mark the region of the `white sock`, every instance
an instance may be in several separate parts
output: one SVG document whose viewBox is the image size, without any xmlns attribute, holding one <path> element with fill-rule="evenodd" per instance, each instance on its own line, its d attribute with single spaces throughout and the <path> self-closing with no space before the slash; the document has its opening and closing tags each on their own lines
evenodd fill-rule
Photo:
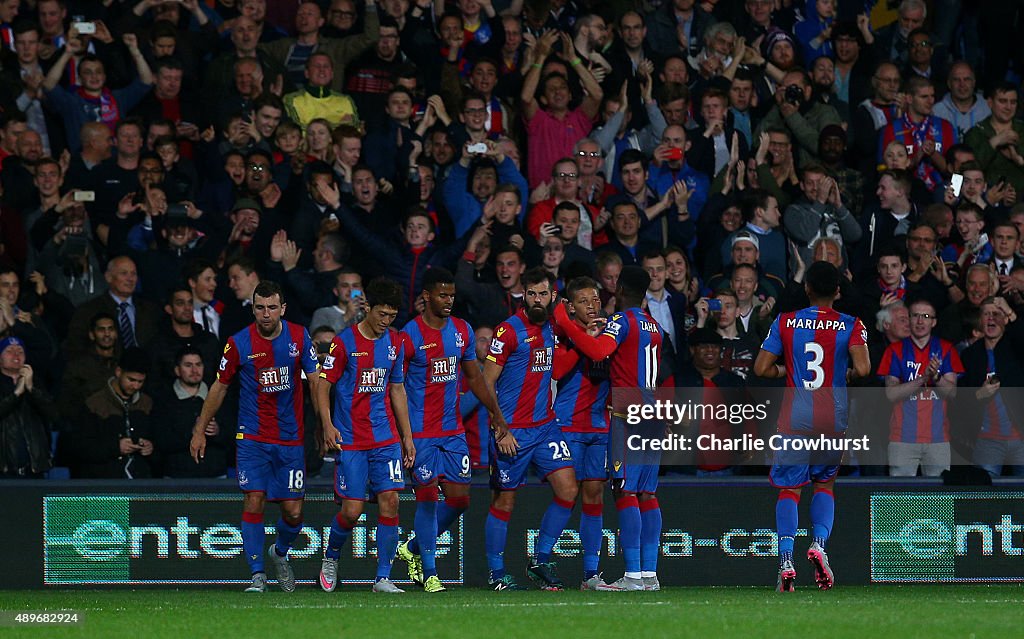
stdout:
<svg viewBox="0 0 1024 639">
<path fill-rule="evenodd" d="M 655 578 L 657 575 L 656 571 L 642 571 L 642 577 L 645 578 Z"/>
<path fill-rule="evenodd" d="M 624 575 L 626 578 L 633 579 L 641 579 L 642 577 L 642 573 L 640 572 L 625 572 Z"/>
</svg>

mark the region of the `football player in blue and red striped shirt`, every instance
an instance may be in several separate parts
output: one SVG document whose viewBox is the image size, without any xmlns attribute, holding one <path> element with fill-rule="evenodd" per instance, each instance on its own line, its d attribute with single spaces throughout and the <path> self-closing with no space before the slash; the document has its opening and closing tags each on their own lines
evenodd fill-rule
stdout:
<svg viewBox="0 0 1024 639">
<path fill-rule="evenodd" d="M 569 340 L 560 340 L 556 348 L 554 377 L 558 381 L 554 408 L 557 419 L 571 452 L 582 497 L 582 511 L 580 521 L 580 535 L 583 552 L 584 574 L 581 590 L 613 590 L 600 577 L 598 569 L 603 536 L 603 492 L 607 480 L 608 422 L 607 407 L 609 388 L 609 369 L 606 361 L 594 362 L 581 353 Z M 573 311 L 574 322 L 596 336 L 604 327 L 607 321 L 601 316 L 602 306 L 597 283 L 589 277 L 580 277 L 571 281 L 564 292 Z"/>
<path fill-rule="evenodd" d="M 410 422 L 416 446 L 416 459 L 412 472 L 417 504 L 414 526 L 416 536 L 398 547 L 398 556 L 408 563 L 410 578 L 429 592 L 440 592 L 446 590 L 437 576 L 435 557 L 438 533 L 447 530 L 468 508 L 472 468 L 469 448 L 461 419 L 459 393 L 460 377 L 464 376 L 469 387 L 493 417 L 490 426 L 507 434 L 507 426 L 492 391 L 488 390 L 477 362 L 473 328 L 465 321 L 451 316 L 456 292 L 454 275 L 443 268 L 432 268 L 425 271 L 421 296 L 425 304 L 423 313 L 405 325 L 402 331 L 405 368 L 405 385 L 408 398 Z M 439 504 L 438 483 L 444 489 L 445 501 Z"/>
<path fill-rule="evenodd" d="M 801 310 L 781 314 L 772 324 L 754 366 L 754 374 L 765 378 L 786 378 L 787 383 L 777 430 L 787 439 L 824 436 L 840 439 L 845 436 L 848 417 L 847 383 L 848 365 L 852 359 L 854 376 L 865 377 L 871 372 L 867 343 L 867 330 L 858 318 L 835 311 L 832 306 L 839 293 L 839 271 L 828 262 L 815 262 L 806 272 L 804 287 L 812 306 Z M 802 488 L 813 481 L 815 485 L 811 506 L 814 539 L 808 551 L 808 558 L 815 568 L 817 585 L 824 590 L 831 588 L 834 580 L 824 548 L 834 521 L 834 483 L 842 458 L 842 450 L 813 452 L 805 449 L 791 449 L 776 450 L 770 474 L 770 482 L 780 489 L 776 510 L 780 565 L 777 589 L 781 592 L 793 592 L 796 573 L 792 562 L 794 541 L 798 523 L 798 505 Z M 783 356 L 784 365 L 775 363 Z"/>
<path fill-rule="evenodd" d="M 910 303 L 910 318 L 911 336 L 888 346 L 876 372 L 884 381 L 888 400 L 895 402 L 890 421 L 889 454 L 890 476 L 916 476 L 920 464 L 924 476 L 938 476 L 950 467 L 949 418 L 945 399 L 956 393 L 957 377 L 965 371 L 953 344 L 931 334 L 937 322 L 937 314 L 933 305 L 924 298 Z"/>
<path fill-rule="evenodd" d="M 300 374 L 305 373 L 315 389 L 318 363 L 312 342 L 304 327 L 281 320 L 286 308 L 279 284 L 264 280 L 254 289 L 252 306 L 256 322 L 227 340 L 216 379 L 211 386 L 194 429 L 190 449 L 197 462 L 205 453 L 207 426 L 223 402 L 230 384 L 237 376 L 241 388 L 239 406 L 238 431 L 236 435 L 238 482 L 245 495 L 242 529 L 243 548 L 252 573 L 252 583 L 246 592 L 264 592 L 266 585 L 263 557 L 264 534 L 263 513 L 266 500 L 280 502 L 281 518 L 277 524 L 277 541 L 268 552 L 268 558 L 276 566 L 279 586 L 289 592 L 295 589 L 294 574 L 287 561 L 287 552 L 301 529 L 305 470 L 303 388 Z"/>
<path fill-rule="evenodd" d="M 664 425 L 654 421 L 627 426 L 628 403 L 653 403 L 657 387 L 664 382 L 664 333 L 656 321 L 642 306 L 650 284 L 650 275 L 639 266 L 625 266 L 620 273 L 615 294 L 618 311 L 610 317 L 601 334 L 595 339 L 569 318 L 563 305 L 555 309 L 555 323 L 590 360 L 599 362 L 611 357 L 609 367 L 612 392 L 610 435 L 613 485 L 620 522 L 620 541 L 626 566 L 625 575 L 609 586 L 613 590 L 660 590 L 657 569 L 662 523 L 660 506 L 656 496 L 661 453 L 627 456 L 622 448 L 627 436 L 660 437 L 664 435 Z M 614 389 L 625 389 L 620 394 Z"/>
<path fill-rule="evenodd" d="M 524 307 L 497 327 L 485 363 L 484 374 L 488 387 L 495 389 L 501 411 L 509 423 L 510 433 L 501 438 L 497 432 L 491 438 L 491 483 L 494 494 L 485 527 L 485 541 L 491 586 L 497 591 L 522 589 L 505 570 L 504 557 L 508 524 L 515 502 L 516 490 L 526 483 L 526 473 L 531 464 L 551 486 L 555 496 L 542 519 L 536 543 L 536 552 L 528 568 L 527 575 L 545 590 L 561 590 L 564 585 L 558 577 L 550 555 L 570 516 L 578 491 L 571 452 L 558 426 L 552 409 L 551 386 L 555 341 L 553 327 L 549 318 L 553 292 L 553 277 L 538 266 L 523 275 Z"/>
<path fill-rule="evenodd" d="M 365 502 L 374 494 L 380 507 L 376 535 L 378 563 L 373 592 L 397 593 L 404 592 L 390 581 L 391 566 L 398 546 L 398 492 L 405 487 L 403 468 L 411 468 L 416 453 L 409 422 L 407 399 L 403 383 L 404 356 L 400 334 L 389 326 L 398 315 L 402 293 L 399 284 L 385 278 L 377 278 L 366 288 L 366 298 L 369 310 L 363 320 L 335 337 L 323 364 L 315 395 L 325 448 L 338 450 L 335 477 L 335 494 L 342 507 L 332 523 L 320 574 L 320 585 L 327 592 L 333 591 L 337 581 L 337 564 L 342 548 L 362 514 Z M 330 406 L 330 385 L 335 385 L 334 407 Z"/>
</svg>

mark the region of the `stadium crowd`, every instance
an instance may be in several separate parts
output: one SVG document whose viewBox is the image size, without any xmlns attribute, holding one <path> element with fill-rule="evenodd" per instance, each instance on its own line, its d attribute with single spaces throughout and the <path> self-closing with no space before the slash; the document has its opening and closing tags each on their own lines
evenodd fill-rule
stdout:
<svg viewBox="0 0 1024 639">
<path fill-rule="evenodd" d="M 444 266 L 457 276 L 456 314 L 473 326 L 481 362 L 496 326 L 521 307 L 525 269 L 542 265 L 562 288 L 579 275 L 597 279 L 606 313 L 614 311 L 615 282 L 623 265 L 641 265 L 651 276 L 646 305 L 671 343 L 674 384 L 708 389 L 772 384 L 755 378 L 752 366 L 774 316 L 809 305 L 801 281 L 811 262 L 828 260 L 844 273 L 837 310 L 860 317 L 869 328 L 873 375 L 859 383 L 883 388 L 891 404 L 869 407 L 889 423 L 889 473 L 937 475 L 950 464 L 950 430 L 942 402 L 958 386 L 971 389 L 971 459 L 994 476 L 1024 470 L 1024 336 L 1024 203 L 1024 122 L 1017 119 L 1023 58 L 1010 44 L 1024 14 L 1019 2 L 790 0 L 677 0 L 614 2 L 574 0 L 221 0 L 0 0 L 0 187 L 0 477 L 54 477 L 111 478 L 224 476 L 232 465 L 238 391 L 207 428 L 208 452 L 199 466 L 189 457 L 189 439 L 228 337 L 250 324 L 253 289 L 265 278 L 283 286 L 287 320 L 306 326 L 323 359 L 333 337 L 365 315 L 364 285 L 377 276 L 391 277 L 404 291 L 396 329 L 422 311 L 421 284 L 425 270 Z M 477 465 L 486 465 L 479 402 L 466 393 L 462 407 Z M 716 457 L 696 461 L 700 474 L 730 474 L 737 459 Z M 311 477 L 324 465 L 311 427 L 306 462 Z"/>
</svg>

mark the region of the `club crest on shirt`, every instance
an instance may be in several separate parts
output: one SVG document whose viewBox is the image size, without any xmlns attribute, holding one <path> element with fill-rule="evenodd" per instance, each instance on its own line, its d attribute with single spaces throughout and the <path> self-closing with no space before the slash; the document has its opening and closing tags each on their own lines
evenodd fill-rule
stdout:
<svg viewBox="0 0 1024 639">
<path fill-rule="evenodd" d="M 465 344 L 465 341 L 461 332 L 456 332 L 455 337 L 455 346 L 458 348 L 464 348 Z"/>
<path fill-rule="evenodd" d="M 388 359 L 394 362 L 397 358 L 397 348 L 392 345 L 388 345 Z"/>
<path fill-rule="evenodd" d="M 289 357 L 298 357 L 299 351 L 297 344 L 292 341 L 289 345 Z"/>
</svg>

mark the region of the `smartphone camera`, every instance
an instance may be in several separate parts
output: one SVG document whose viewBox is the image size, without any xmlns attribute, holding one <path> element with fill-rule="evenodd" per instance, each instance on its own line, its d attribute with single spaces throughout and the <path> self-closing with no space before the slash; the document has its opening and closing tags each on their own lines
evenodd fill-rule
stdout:
<svg viewBox="0 0 1024 639">
<path fill-rule="evenodd" d="M 722 301 L 719 299 L 707 299 L 709 312 L 720 312 L 722 309 Z"/>
</svg>

